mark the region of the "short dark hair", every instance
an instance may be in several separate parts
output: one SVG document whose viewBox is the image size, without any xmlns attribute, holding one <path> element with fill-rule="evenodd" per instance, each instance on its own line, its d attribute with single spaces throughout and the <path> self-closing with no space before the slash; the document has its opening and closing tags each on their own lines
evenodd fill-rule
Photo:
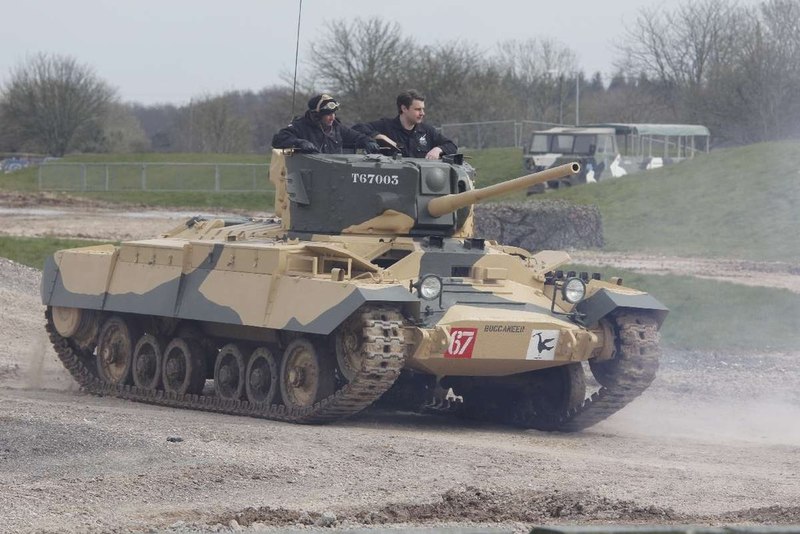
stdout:
<svg viewBox="0 0 800 534">
<path fill-rule="evenodd" d="M 398 95 L 396 100 L 398 113 L 399 115 L 402 111 L 402 106 L 409 108 L 414 100 L 424 101 L 425 97 L 413 89 L 408 89 Z"/>
</svg>

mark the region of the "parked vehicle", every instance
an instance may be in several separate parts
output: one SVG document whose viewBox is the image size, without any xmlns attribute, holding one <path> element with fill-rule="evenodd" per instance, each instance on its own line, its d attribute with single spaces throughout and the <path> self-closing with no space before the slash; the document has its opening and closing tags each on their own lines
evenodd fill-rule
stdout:
<svg viewBox="0 0 800 534">
<path fill-rule="evenodd" d="M 547 188 L 554 189 L 564 186 L 569 186 L 595 182 L 612 173 L 612 166 L 619 154 L 617 147 L 614 128 L 583 128 L 555 127 L 546 130 L 534 132 L 524 155 L 524 165 L 526 170 L 536 172 L 564 164 L 570 161 L 577 161 L 581 167 L 581 172 L 556 180 L 551 180 L 529 189 L 529 193 L 542 192 Z"/>
<path fill-rule="evenodd" d="M 583 168 L 580 174 L 557 180 L 552 180 L 528 190 L 529 194 L 542 192 L 548 189 L 596 182 L 600 180 L 657 168 L 692 158 L 699 153 L 708 152 L 710 133 L 706 127 L 698 125 L 670 124 L 642 124 L 609 123 L 575 127 L 557 127 L 534 132 L 523 154 L 525 169 L 534 172 L 557 166 L 567 161 L 578 161 Z"/>
</svg>

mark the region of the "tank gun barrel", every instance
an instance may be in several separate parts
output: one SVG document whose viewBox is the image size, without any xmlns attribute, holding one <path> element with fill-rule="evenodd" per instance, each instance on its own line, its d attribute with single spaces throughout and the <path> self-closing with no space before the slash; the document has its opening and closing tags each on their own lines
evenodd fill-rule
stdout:
<svg viewBox="0 0 800 534">
<path fill-rule="evenodd" d="M 573 162 L 548 169 L 482 188 L 435 198 L 428 203 L 428 212 L 433 217 L 438 217 L 476 203 L 486 199 L 512 192 L 525 189 L 531 186 L 551 180 L 559 179 L 580 172 L 580 163 Z"/>
</svg>

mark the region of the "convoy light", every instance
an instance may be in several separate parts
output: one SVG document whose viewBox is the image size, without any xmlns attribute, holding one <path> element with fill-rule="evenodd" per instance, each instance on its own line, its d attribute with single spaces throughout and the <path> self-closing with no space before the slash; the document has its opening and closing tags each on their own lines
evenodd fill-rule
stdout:
<svg viewBox="0 0 800 534">
<path fill-rule="evenodd" d="M 433 300 L 439 297 L 442 291 L 442 281 L 437 275 L 425 275 L 418 283 L 418 292 L 419 296 L 427 300 Z"/>
<path fill-rule="evenodd" d="M 580 301 L 584 298 L 586 290 L 586 284 L 579 278 L 574 277 L 567 279 L 563 285 L 562 292 L 563 299 L 569 303 L 574 304 Z"/>
</svg>

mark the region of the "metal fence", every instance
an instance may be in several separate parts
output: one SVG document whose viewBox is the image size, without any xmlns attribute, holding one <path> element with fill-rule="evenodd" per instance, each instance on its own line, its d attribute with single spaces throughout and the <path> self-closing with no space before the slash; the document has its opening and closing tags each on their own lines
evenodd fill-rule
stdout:
<svg viewBox="0 0 800 534">
<path fill-rule="evenodd" d="M 220 193 L 237 192 L 269 191 L 274 189 L 268 178 L 269 164 L 211 163 L 75 163 L 47 162 L 38 167 L 38 184 L 40 190 L 77 191 L 83 192 L 98 191 L 138 191 L 161 192 L 195 191 Z"/>
<path fill-rule="evenodd" d="M 442 134 L 454 141 L 459 148 L 483 149 L 488 148 L 513 147 L 519 148 L 527 144 L 533 131 L 562 125 L 546 122 L 522 120 L 505 120 L 501 121 L 489 121 L 462 123 L 451 123 L 441 125 L 440 130 Z"/>
</svg>

